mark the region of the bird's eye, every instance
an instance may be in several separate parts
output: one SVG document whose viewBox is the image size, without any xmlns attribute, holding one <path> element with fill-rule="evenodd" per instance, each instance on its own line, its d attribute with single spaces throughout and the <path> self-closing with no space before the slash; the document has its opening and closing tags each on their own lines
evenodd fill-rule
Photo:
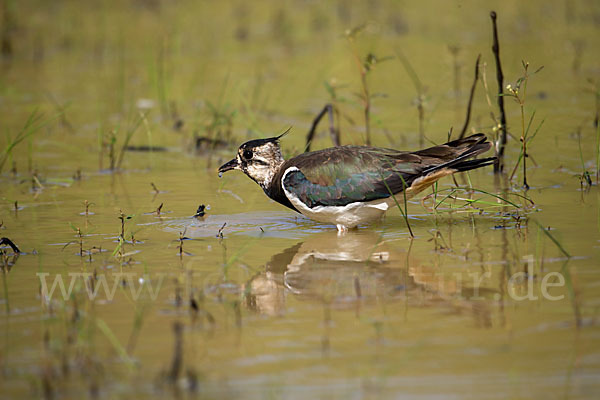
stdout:
<svg viewBox="0 0 600 400">
<path fill-rule="evenodd" d="M 253 155 L 253 152 L 249 150 L 244 150 L 243 155 L 244 159 L 248 160 L 252 159 Z"/>
</svg>

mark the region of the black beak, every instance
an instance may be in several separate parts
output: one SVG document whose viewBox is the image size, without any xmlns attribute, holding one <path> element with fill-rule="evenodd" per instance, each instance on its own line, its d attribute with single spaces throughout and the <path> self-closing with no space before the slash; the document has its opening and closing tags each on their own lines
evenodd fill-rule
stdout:
<svg viewBox="0 0 600 400">
<path fill-rule="evenodd" d="M 221 174 L 227 171 L 235 169 L 239 169 L 239 166 L 237 158 L 235 158 L 219 167 L 218 171 L 220 175 Z"/>
</svg>

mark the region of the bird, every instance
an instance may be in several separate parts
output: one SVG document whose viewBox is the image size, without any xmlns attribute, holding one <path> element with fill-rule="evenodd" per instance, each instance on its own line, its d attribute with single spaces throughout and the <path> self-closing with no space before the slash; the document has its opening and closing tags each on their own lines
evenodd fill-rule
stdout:
<svg viewBox="0 0 600 400">
<path fill-rule="evenodd" d="M 397 204 L 396 195 L 402 195 L 409 199 L 430 186 L 445 176 L 486 166 L 494 163 L 496 157 L 474 159 L 472 158 L 489 150 L 492 146 L 483 132 L 414 152 L 377 147 L 349 145 L 339 146 L 303 153 L 287 160 L 282 155 L 280 140 L 289 130 L 282 134 L 268 138 L 250 140 L 239 146 L 236 156 L 218 168 L 219 177 L 229 170 L 240 170 L 259 185 L 269 198 L 315 221 L 335 225 L 340 234 L 359 225 L 368 224 L 381 218 L 389 208 Z"/>
</svg>

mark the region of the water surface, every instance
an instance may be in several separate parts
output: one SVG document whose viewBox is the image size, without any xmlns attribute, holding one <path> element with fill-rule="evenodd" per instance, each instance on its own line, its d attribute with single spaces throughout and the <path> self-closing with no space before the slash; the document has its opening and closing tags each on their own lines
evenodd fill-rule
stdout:
<svg viewBox="0 0 600 400">
<path fill-rule="evenodd" d="M 355 2 L 258 4 L 136 1 L 125 4 L 109 1 L 95 7 L 77 3 L 8 2 L 15 22 L 12 55 L 4 55 L 0 80 L 0 116 L 5 133 L 1 149 L 17 134 L 36 106 L 48 122 L 14 149 L 0 175 L 0 236 L 10 238 L 23 252 L 17 256 L 4 245 L 0 310 L 0 397 L 87 397 L 326 398 L 594 398 L 599 392 L 600 355 L 598 317 L 600 302 L 599 242 L 600 206 L 595 173 L 595 99 L 589 79 L 599 82 L 599 8 L 595 2 L 479 2 L 439 3 Z M 492 109 L 479 82 L 469 129 L 493 136 L 495 78 L 489 10 L 498 11 L 505 78 L 513 86 L 522 73 L 521 59 L 545 68 L 529 80 L 524 115 L 544 124 L 530 146 L 528 191 L 523 191 L 520 168 L 511 182 L 494 178 L 491 169 L 474 171 L 456 182 L 507 198 L 517 207 L 480 192 L 459 191 L 459 199 L 431 209 L 432 199 L 408 202 L 409 221 L 416 238 L 411 239 L 400 211 L 394 208 L 383 221 L 339 236 L 334 227 L 311 221 L 267 199 L 257 184 L 235 171 L 218 178 L 215 168 L 232 157 L 239 142 L 294 128 L 282 143 L 286 156 L 300 153 L 312 119 L 331 98 L 322 82 L 336 83 L 343 143 L 364 143 L 360 80 L 345 30 L 368 23 L 355 42 L 359 53 L 395 58 L 376 65 L 367 77 L 373 97 L 371 128 L 374 145 L 410 150 L 419 148 L 418 121 L 413 81 L 396 57 L 399 48 L 410 61 L 425 89 L 425 132 L 430 142 L 443 143 L 451 126 L 455 134 L 462 125 L 476 56 L 482 54 Z M 117 154 L 142 111 L 147 113 L 128 143 L 133 146 L 156 146 L 155 151 L 125 151 L 119 170 L 110 171 L 110 142 Z M 510 134 L 519 137 L 521 124 L 519 105 L 506 98 Z M 232 141 L 211 151 L 193 149 L 198 136 Z M 510 173 L 519 155 L 518 140 L 508 141 L 507 168 Z M 313 149 L 331 145 L 324 125 L 319 129 Z M 451 192 L 453 180 L 441 180 L 436 202 Z M 594 186 L 585 189 L 576 175 L 590 171 Z M 203 217 L 192 217 L 200 204 L 210 206 Z M 65 282 L 65 296 L 58 285 L 49 293 L 56 278 Z"/>
</svg>

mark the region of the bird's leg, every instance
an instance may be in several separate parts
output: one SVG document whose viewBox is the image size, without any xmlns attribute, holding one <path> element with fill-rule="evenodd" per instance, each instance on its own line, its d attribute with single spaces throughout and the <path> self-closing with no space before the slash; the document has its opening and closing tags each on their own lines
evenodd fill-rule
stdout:
<svg viewBox="0 0 600 400">
<path fill-rule="evenodd" d="M 338 236 L 344 235 L 348 230 L 349 229 L 345 226 L 341 224 L 337 224 L 336 226 L 338 231 Z"/>
</svg>

